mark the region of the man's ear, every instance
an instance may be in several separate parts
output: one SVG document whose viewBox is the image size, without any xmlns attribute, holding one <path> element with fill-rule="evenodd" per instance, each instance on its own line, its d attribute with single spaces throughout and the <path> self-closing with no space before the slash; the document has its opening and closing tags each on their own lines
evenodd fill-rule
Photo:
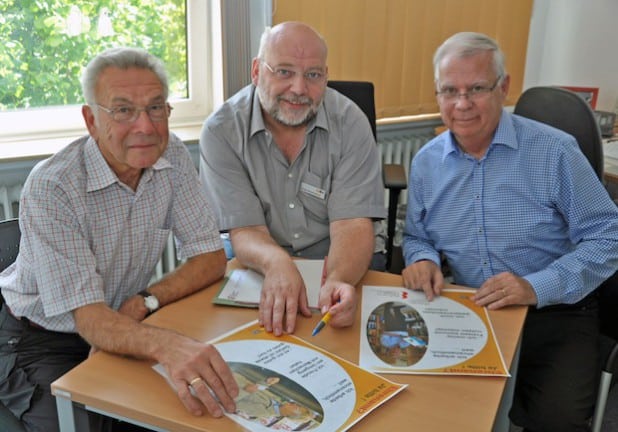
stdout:
<svg viewBox="0 0 618 432">
<path fill-rule="evenodd" d="M 508 93 L 510 86 L 510 76 L 508 73 L 502 80 L 501 85 L 500 83 L 500 88 L 505 99 L 508 94 Z"/>
<path fill-rule="evenodd" d="M 96 139 L 97 137 L 97 127 L 95 123 L 96 122 L 95 117 L 93 111 L 91 107 L 87 105 L 82 105 L 82 115 L 84 119 L 87 128 L 91 136 Z"/>
<path fill-rule="evenodd" d="M 252 82 L 256 87 L 258 83 L 259 69 L 259 67 L 261 62 L 259 58 L 255 57 L 252 62 L 251 73 L 251 78 Z"/>
</svg>

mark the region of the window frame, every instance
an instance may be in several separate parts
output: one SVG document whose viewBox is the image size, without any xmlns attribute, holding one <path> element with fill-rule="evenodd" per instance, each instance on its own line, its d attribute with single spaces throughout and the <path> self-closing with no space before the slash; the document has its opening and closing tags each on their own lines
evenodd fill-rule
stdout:
<svg viewBox="0 0 618 432">
<path fill-rule="evenodd" d="M 182 138 L 195 139 L 205 119 L 222 100 L 223 80 L 221 42 L 222 32 L 220 3 L 216 0 L 187 0 L 187 49 L 189 98 L 177 100 L 171 99 L 170 103 L 174 108 L 170 121 L 170 129 L 174 131 L 179 130 Z M 0 112 L 0 158 L 41 153 L 51 153 L 70 142 L 69 140 L 83 135 L 87 132 L 81 113 L 82 104 L 65 106 L 57 106 Z M 7 147 L 11 144 L 19 146 L 8 151 Z"/>
</svg>

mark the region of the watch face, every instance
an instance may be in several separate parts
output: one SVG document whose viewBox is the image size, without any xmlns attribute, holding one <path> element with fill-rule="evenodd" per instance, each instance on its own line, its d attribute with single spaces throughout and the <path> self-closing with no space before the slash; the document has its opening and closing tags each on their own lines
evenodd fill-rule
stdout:
<svg viewBox="0 0 618 432">
<path fill-rule="evenodd" d="M 149 296 L 144 298 L 146 308 L 151 312 L 156 310 L 159 308 L 159 304 L 158 299 L 154 296 Z"/>
</svg>

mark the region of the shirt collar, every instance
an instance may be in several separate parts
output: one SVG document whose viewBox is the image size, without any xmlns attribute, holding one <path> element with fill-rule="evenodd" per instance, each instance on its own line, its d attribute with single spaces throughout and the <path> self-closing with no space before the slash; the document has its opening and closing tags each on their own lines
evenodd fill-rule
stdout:
<svg viewBox="0 0 618 432">
<path fill-rule="evenodd" d="M 519 145 L 517 139 L 517 135 L 513 124 L 512 117 L 506 110 L 502 109 L 502 111 L 498 126 L 495 132 L 490 146 L 488 153 L 494 145 L 504 145 L 513 149 L 517 149 Z M 448 154 L 453 153 L 461 154 L 462 153 L 452 132 L 450 130 L 445 133 L 446 142 L 441 160 L 444 160 Z"/>
<path fill-rule="evenodd" d="M 263 116 L 261 105 L 256 87 L 253 85 L 253 91 L 254 95 L 252 104 L 251 115 L 251 119 L 249 135 L 251 137 L 261 131 L 266 131 L 266 128 Z M 309 122 L 306 131 L 306 135 L 312 132 L 314 128 L 318 127 L 328 131 L 328 123 L 326 113 L 324 106 L 324 99 L 326 99 L 326 91 L 324 97 L 324 98 L 318 109 L 317 115 Z"/>
<path fill-rule="evenodd" d="M 97 144 L 93 138 L 89 137 L 85 144 L 84 155 L 87 179 L 87 192 L 90 192 L 103 189 L 117 182 L 120 183 L 117 176 L 106 162 Z M 165 154 L 169 151 L 171 143 L 169 143 L 166 151 L 155 163 L 151 168 L 145 169 L 142 175 L 142 181 L 148 181 L 152 176 L 154 171 L 172 167 L 171 163 L 165 158 Z M 170 135 L 170 142 L 172 138 Z"/>
</svg>

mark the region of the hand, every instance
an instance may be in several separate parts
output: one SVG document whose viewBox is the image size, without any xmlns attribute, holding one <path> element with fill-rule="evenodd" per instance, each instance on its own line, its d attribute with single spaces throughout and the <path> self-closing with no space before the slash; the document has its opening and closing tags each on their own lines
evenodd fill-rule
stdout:
<svg viewBox="0 0 618 432">
<path fill-rule="evenodd" d="M 430 260 L 420 260 L 406 267 L 402 272 L 404 287 L 414 290 L 421 290 L 425 293 L 427 300 L 431 301 L 435 296 L 439 296 L 444 287 L 444 279 L 440 267 Z"/>
<path fill-rule="evenodd" d="M 148 315 L 148 310 L 145 305 L 144 298 L 140 295 L 135 295 L 126 299 L 122 304 L 118 310 L 119 313 L 123 314 L 132 318 L 137 321 L 141 321 Z"/>
<path fill-rule="evenodd" d="M 165 361 L 160 362 L 166 367 L 169 376 L 176 387 L 178 396 L 188 411 L 197 416 L 204 415 L 204 406 L 213 417 L 221 417 L 223 414 L 221 404 L 227 412 L 236 412 L 234 398 L 238 396 L 238 387 L 230 369 L 219 353 L 213 345 L 202 343 L 180 336 L 180 341 L 176 340 L 169 344 L 164 355 Z M 193 388 L 194 395 L 190 392 Z"/>
<path fill-rule="evenodd" d="M 319 305 L 323 315 L 329 310 L 331 315 L 330 325 L 334 327 L 344 327 L 352 325 L 354 321 L 357 304 L 357 297 L 355 287 L 346 283 L 337 281 L 327 280 L 321 288 L 319 296 Z"/>
<path fill-rule="evenodd" d="M 480 306 L 486 306 L 492 310 L 498 309 L 510 305 L 536 305 L 538 300 L 534 291 L 530 283 L 526 280 L 511 273 L 503 272 L 486 280 L 472 298 Z"/>
<path fill-rule="evenodd" d="M 305 317 L 310 317 L 311 313 L 308 304 L 306 291 L 303 280 L 295 264 L 286 256 L 286 260 L 273 267 L 273 271 L 268 271 L 265 275 L 259 307 L 259 322 L 268 332 L 272 332 L 279 337 L 283 332 L 283 327 L 285 319 L 285 329 L 286 333 L 292 333 L 295 328 L 296 316 L 299 310 Z"/>
</svg>

